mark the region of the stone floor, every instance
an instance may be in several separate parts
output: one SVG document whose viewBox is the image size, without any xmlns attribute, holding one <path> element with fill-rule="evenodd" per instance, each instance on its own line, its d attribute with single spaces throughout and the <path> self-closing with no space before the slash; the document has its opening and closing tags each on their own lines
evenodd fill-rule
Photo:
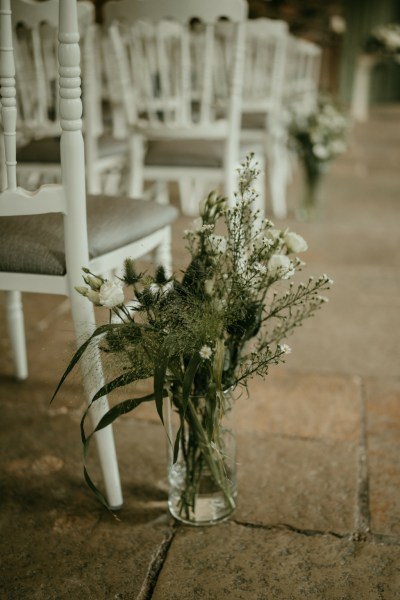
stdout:
<svg viewBox="0 0 400 600">
<path fill-rule="evenodd" d="M 265 381 L 252 381 L 249 398 L 237 403 L 239 506 L 230 522 L 209 528 L 191 528 L 177 524 L 168 516 L 164 435 L 155 415 L 147 410 L 122 418 L 115 427 L 125 502 L 117 520 L 99 505 L 84 483 L 78 423 L 84 406 L 79 377 L 71 378 L 52 407 L 48 403 L 74 345 L 68 303 L 57 297 L 26 295 L 24 301 L 31 377 L 24 383 L 14 381 L 7 337 L 1 336 L 0 397 L 0 490 L 0 597 L 9 600 L 289 600 L 392 600 L 400 598 L 400 177 L 400 107 L 387 107 L 375 110 L 369 123 L 355 126 L 349 151 L 334 162 L 325 182 L 324 214 L 314 223 L 297 222 L 293 214 L 301 192 L 301 183 L 297 177 L 290 188 L 290 215 L 284 222 L 276 220 L 276 226 L 288 226 L 307 238 L 310 249 L 306 256 L 308 274 L 328 273 L 335 281 L 328 305 L 289 340 L 293 350 L 285 365 L 273 368 Z M 180 233 L 189 221 L 182 217 L 175 226 L 174 251 L 176 268 L 185 264 Z M 97 474 L 95 456 L 91 472 Z"/>
</svg>

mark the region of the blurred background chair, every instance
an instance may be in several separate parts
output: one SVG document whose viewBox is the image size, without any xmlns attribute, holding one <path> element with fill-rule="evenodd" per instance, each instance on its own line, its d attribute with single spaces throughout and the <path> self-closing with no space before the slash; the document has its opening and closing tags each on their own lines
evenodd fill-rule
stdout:
<svg viewBox="0 0 400 600">
<path fill-rule="evenodd" d="M 236 168 L 240 159 L 240 133 L 241 97 L 243 82 L 243 61 L 247 4 L 244 0 L 204 1 L 200 3 L 194 0 L 179 3 L 169 0 L 162 3 L 156 0 L 124 0 L 117 2 L 106 2 L 103 11 L 103 23 L 113 45 L 115 66 L 120 78 L 126 117 L 130 127 L 131 161 L 131 179 L 128 190 L 131 195 L 141 195 L 145 181 L 159 182 L 159 195 L 167 202 L 167 182 L 176 181 L 180 184 L 182 210 L 188 214 L 198 214 L 198 203 L 208 186 L 215 182 L 222 184 L 224 192 L 233 203 L 236 189 Z M 217 26 L 220 16 L 232 23 L 232 40 L 223 50 L 228 63 L 229 79 L 227 83 L 229 102 L 224 104 L 219 101 L 220 85 L 216 70 L 216 55 L 225 41 L 217 36 Z"/>
<path fill-rule="evenodd" d="M 290 113 L 296 112 L 297 119 L 306 119 L 317 107 L 320 90 L 320 83 L 322 52 L 322 48 L 317 43 L 290 35 L 288 40 L 286 64 L 285 68 L 284 103 Z M 286 144 L 287 152 L 282 155 L 286 181 L 289 183 L 293 176 L 296 170 L 298 161 L 297 152 L 292 151 L 290 147 Z"/>
<path fill-rule="evenodd" d="M 0 62 L 2 130 L 5 148 L 4 189 L 0 194 L 0 289 L 5 291 L 7 320 L 17 377 L 24 380 L 28 373 L 21 292 L 28 292 L 65 295 L 69 297 L 77 342 L 81 343 L 95 327 L 95 317 L 92 303 L 75 291 L 75 286 L 82 285 L 81 269 L 84 265 L 97 274 L 105 274 L 121 266 L 125 257 L 138 258 L 154 250 L 156 263 L 171 269 L 170 240 L 170 225 L 178 213 L 173 207 L 124 197 L 86 196 L 84 148 L 82 134 L 79 54 L 76 0 L 48 0 L 38 3 L 28 0 L 24 3 L 18 2 L 18 16 L 33 28 L 47 22 L 58 23 L 60 9 L 59 59 L 54 67 L 60 76 L 60 108 L 57 115 L 61 132 L 60 147 L 62 183 L 45 185 L 34 191 L 27 191 L 17 185 L 16 144 L 17 134 L 16 125 L 22 122 L 17 116 L 17 107 L 10 0 L 1 0 L 1 58 Z M 121 506 L 122 498 L 118 470 L 111 427 L 96 434 L 108 502 L 113 507 Z M 93 351 L 82 366 L 83 381 L 88 402 L 103 383 L 100 357 Z M 105 397 L 94 404 L 93 419 L 95 424 L 107 410 L 108 402 Z M 30 85 L 38 85 L 31 76 L 40 72 L 30 73 Z"/>
<path fill-rule="evenodd" d="M 14 0 L 13 5 L 13 15 L 15 58 L 17 67 L 17 99 L 18 103 L 19 135 L 17 142 L 17 154 L 20 178 L 24 177 L 25 186 L 34 188 L 42 182 L 59 181 L 61 175 L 59 144 L 60 128 L 58 116 L 57 90 L 58 84 L 57 61 L 57 24 L 49 18 L 45 23 L 33 24 L 26 19 L 26 1 Z M 87 186 L 90 193 L 117 193 L 123 167 L 127 161 L 128 149 L 127 138 L 114 126 L 114 104 L 110 99 L 110 86 L 106 85 L 101 50 L 101 40 L 98 26 L 94 21 L 94 6 L 90 1 L 78 1 L 78 17 L 82 63 L 84 133 Z"/>
<path fill-rule="evenodd" d="M 259 18 L 246 21 L 246 47 L 242 107 L 241 140 L 243 153 L 245 148 L 256 152 L 263 169 L 267 172 L 270 194 L 272 215 L 281 218 L 286 217 L 286 176 L 282 164 L 282 156 L 286 151 L 286 115 L 284 103 L 284 91 L 287 45 L 289 33 L 287 23 L 276 19 Z M 261 189 L 265 189 L 264 182 Z"/>
</svg>

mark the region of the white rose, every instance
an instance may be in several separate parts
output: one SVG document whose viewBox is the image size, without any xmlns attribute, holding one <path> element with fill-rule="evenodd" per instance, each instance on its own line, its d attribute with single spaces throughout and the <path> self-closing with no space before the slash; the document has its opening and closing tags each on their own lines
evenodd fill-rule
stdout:
<svg viewBox="0 0 400 600">
<path fill-rule="evenodd" d="M 298 253 L 306 251 L 308 247 L 307 243 L 302 236 L 293 232 L 289 232 L 285 234 L 284 239 L 289 253 Z"/>
<path fill-rule="evenodd" d="M 124 299 L 124 293 L 122 287 L 118 283 L 110 281 L 106 281 L 101 287 L 99 292 L 99 296 L 100 304 L 110 309 L 111 309 L 123 303 Z"/>
<path fill-rule="evenodd" d="M 292 276 L 296 272 L 291 261 L 286 255 L 275 254 L 271 256 L 268 262 L 268 271 L 270 276 L 283 279 L 287 279 Z"/>
</svg>

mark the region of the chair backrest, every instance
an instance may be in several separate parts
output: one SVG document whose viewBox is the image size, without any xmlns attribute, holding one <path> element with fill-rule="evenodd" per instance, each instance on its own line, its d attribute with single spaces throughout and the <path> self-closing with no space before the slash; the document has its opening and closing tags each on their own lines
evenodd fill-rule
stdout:
<svg viewBox="0 0 400 600">
<path fill-rule="evenodd" d="M 217 30 L 219 18 L 227 19 L 232 23 L 234 44 L 230 60 L 229 105 L 228 114 L 223 114 L 226 128 L 226 117 L 232 121 L 240 112 L 243 70 L 244 26 L 248 8 L 244 0 L 203 1 L 153 0 L 121 0 L 117 2 L 109 2 L 104 5 L 104 23 L 110 34 L 115 54 L 115 63 L 121 77 L 126 113 L 131 124 L 149 126 L 153 128 L 175 130 L 188 128 L 211 131 L 220 115 L 218 79 L 216 72 L 216 54 L 220 49 L 221 41 L 218 37 Z"/>
<path fill-rule="evenodd" d="M 45 0 L 37 7 L 38 2 L 29 0 L 12 0 L 12 13 L 14 54 L 16 70 L 16 82 L 18 114 L 18 135 L 22 136 L 21 143 L 31 138 L 35 139 L 59 135 L 61 131 L 59 116 L 58 87 L 58 24 L 59 0 Z M 79 1 L 78 6 L 78 20 L 80 35 L 83 44 L 89 45 L 92 41 L 94 21 L 94 5 L 88 1 Z M 88 118 L 94 118 L 93 111 L 88 112 Z"/>
<path fill-rule="evenodd" d="M 0 216 L 44 214 L 42 213 L 64 213 L 64 231 L 67 266 L 67 271 L 71 273 L 79 273 L 82 265 L 88 264 L 88 249 L 86 215 L 85 170 L 82 130 L 82 109 L 80 79 L 80 51 L 76 0 L 48 0 L 44 2 L 27 1 L 23 18 L 32 23 L 37 23 L 50 21 L 59 23 L 58 71 L 59 75 L 59 110 L 61 129 L 61 159 L 62 185 L 44 185 L 35 192 L 29 192 L 17 186 L 16 141 L 17 109 L 13 44 L 13 27 L 10 0 L 0 0 L 0 31 L 1 35 L 0 56 L 0 90 L 6 170 L 6 188 L 0 195 Z M 12 0 L 12 9 L 17 2 Z"/>
<path fill-rule="evenodd" d="M 288 103 L 296 106 L 296 109 L 301 111 L 305 114 L 309 114 L 315 110 L 318 98 L 322 52 L 322 48 L 313 42 L 290 35 L 289 39 L 286 64 L 285 87 L 285 96 Z"/>
<path fill-rule="evenodd" d="M 281 20 L 274 20 L 265 18 L 247 20 L 246 29 L 246 48 L 243 93 L 243 112 L 261 112 L 278 110 L 282 104 L 284 84 L 286 55 L 289 32 L 287 23 Z"/>
</svg>

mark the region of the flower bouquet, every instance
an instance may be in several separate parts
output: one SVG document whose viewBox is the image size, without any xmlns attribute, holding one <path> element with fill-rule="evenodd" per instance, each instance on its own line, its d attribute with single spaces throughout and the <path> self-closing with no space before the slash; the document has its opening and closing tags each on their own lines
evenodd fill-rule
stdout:
<svg viewBox="0 0 400 600">
<path fill-rule="evenodd" d="M 380 55 L 384 57 L 393 57 L 398 63 L 400 59 L 400 24 L 396 23 L 391 23 L 378 26 L 372 30 L 365 44 L 365 51 L 370 54 Z"/>
<path fill-rule="evenodd" d="M 346 142 L 349 126 L 348 120 L 342 112 L 328 98 L 320 96 L 315 111 L 306 116 L 300 115 L 293 111 L 289 131 L 291 143 L 297 151 L 303 166 L 305 185 L 302 205 L 298 211 L 298 216 L 306 220 L 313 217 L 317 214 L 319 206 L 318 194 L 323 176 L 326 172 L 329 164 L 332 159 L 346 150 Z"/>
<path fill-rule="evenodd" d="M 98 344 L 109 367 L 109 380 L 96 394 L 82 419 L 81 427 L 85 453 L 93 434 L 144 402 L 152 402 L 166 430 L 170 457 L 169 483 L 170 487 L 169 508 L 176 518 L 188 523 L 212 523 L 224 519 L 234 510 L 236 503 L 234 433 L 227 420 L 232 414 L 234 391 L 247 383 L 252 376 L 266 376 L 270 365 L 283 362 L 290 348 L 283 340 L 307 318 L 312 316 L 327 300 L 319 294 L 332 283 L 326 275 L 295 284 L 290 280 L 305 264 L 296 254 L 308 249 L 305 240 L 294 232 L 275 229 L 271 221 L 262 219 L 252 208 L 257 195 L 252 186 L 258 171 L 250 155 L 240 168 L 238 192 L 235 205 L 228 209 L 226 199 L 212 192 L 200 205 L 200 217 L 194 228 L 184 233 L 191 259 L 181 277 L 168 277 L 161 266 L 153 274 L 138 273 L 131 259 L 126 259 L 122 278 L 109 281 L 84 269 L 85 285 L 76 289 L 91 301 L 110 310 L 110 322 L 99 327 L 74 355 L 56 391 L 91 343 Z M 113 406 L 88 436 L 85 432 L 87 415 L 95 401 L 118 388 L 126 388 L 127 398 Z M 152 378 L 153 392 L 143 397 L 136 397 L 130 389 L 134 382 Z M 86 480 L 105 504 L 104 499 L 86 472 Z"/>
</svg>

